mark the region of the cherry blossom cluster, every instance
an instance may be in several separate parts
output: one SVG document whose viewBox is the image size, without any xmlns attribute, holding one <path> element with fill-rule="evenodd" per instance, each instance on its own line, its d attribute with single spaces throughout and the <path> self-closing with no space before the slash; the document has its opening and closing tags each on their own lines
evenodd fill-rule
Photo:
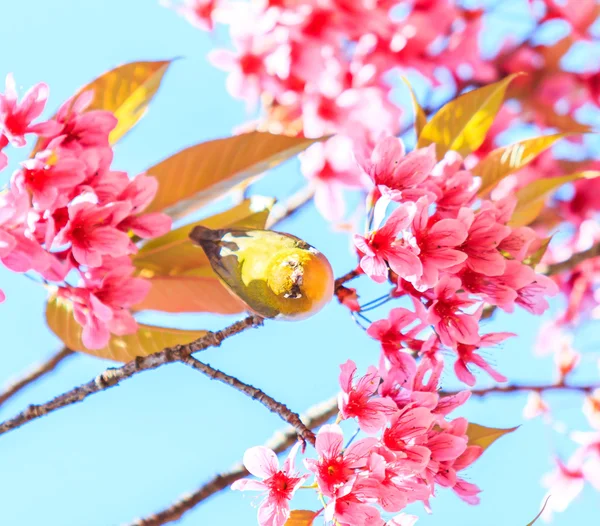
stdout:
<svg viewBox="0 0 600 526">
<path fill-rule="evenodd" d="M 303 463 L 308 473 L 302 473 L 295 468 L 294 461 L 299 445 L 295 446 L 280 470 L 275 452 L 262 446 L 249 449 L 244 456 L 244 464 L 251 473 L 263 480 L 245 479 L 233 483 L 232 489 L 262 491 L 266 494 L 257 514 L 260 526 L 283 526 L 290 514 L 289 502 L 298 488 L 316 489 L 323 504 L 322 512 L 326 520 L 342 526 L 366 525 L 412 526 L 417 518 L 400 512 L 410 503 L 421 502 L 426 506 L 438 487 L 450 488 L 461 498 L 472 505 L 478 503 L 479 488 L 463 478 L 460 473 L 472 464 L 482 453 L 482 447 L 468 444 L 467 429 L 468 423 L 464 418 L 446 419 L 449 414 L 468 400 L 470 394 L 467 390 L 451 396 L 440 396 L 438 389 L 443 363 L 437 362 L 432 372 L 423 360 L 419 365 L 410 355 L 400 367 L 384 359 L 379 368 L 371 367 L 364 376 L 356 379 L 356 364 L 349 360 L 341 366 L 338 423 L 323 425 L 317 433 L 315 447 L 317 458 L 306 458 Z M 351 439 L 345 439 L 343 430 L 338 424 L 343 421 L 355 422 L 357 429 Z M 305 485 L 310 476 L 314 478 L 314 485 Z M 387 522 L 381 515 L 395 515 Z M 355 440 L 360 432 L 368 436 Z"/>
<path fill-rule="evenodd" d="M 85 92 L 66 102 L 51 120 L 34 123 L 43 111 L 48 95 L 47 85 L 39 83 L 32 88 L 19 101 L 14 78 L 8 74 L 5 92 L 0 94 L 0 170 L 7 166 L 8 160 L 2 149 L 8 145 L 21 148 L 26 145 L 26 135 L 38 136 L 34 154 L 13 172 L 9 185 L 0 198 L 0 259 L 7 268 L 16 272 L 37 272 L 45 281 L 58 287 L 58 295 L 73 301 L 75 318 L 83 327 L 82 338 L 85 345 L 90 349 L 103 348 L 108 342 L 110 334 L 122 335 L 136 332 L 137 325 L 129 309 L 144 298 L 150 285 L 147 281 L 132 276 L 134 268 L 130 256 L 137 251 L 132 235 L 147 239 L 161 235 L 170 229 L 171 221 L 168 216 L 158 213 L 142 214 L 157 192 L 157 180 L 142 174 L 130 180 L 125 172 L 110 170 L 113 154 L 108 137 L 118 121 L 109 111 L 86 111 L 93 99 L 93 92 Z M 71 279 L 79 280 L 75 286 L 68 284 Z"/>
<path fill-rule="evenodd" d="M 380 341 L 386 358 L 401 363 L 407 353 L 417 351 L 435 364 L 441 348 L 450 349 L 456 354 L 455 370 L 458 378 L 469 385 L 474 385 L 475 378 L 467 366 L 471 364 L 483 369 L 498 381 L 505 381 L 504 377 L 493 370 L 477 352 L 479 348 L 493 345 L 508 337 L 509 333 L 479 335 L 479 323 L 485 304 L 496 306 L 511 313 L 517 305 L 534 314 L 540 314 L 549 306 L 545 296 L 556 294 L 557 286 L 552 280 L 535 272 L 525 261 L 530 253 L 538 248 L 538 239 L 534 231 L 527 227 L 511 228 L 508 224 L 517 201 L 510 197 L 495 201 L 477 198 L 478 179 L 466 169 L 460 155 L 450 150 L 438 164 L 434 145 L 405 154 L 401 139 L 390 137 L 379 141 L 371 153 L 358 150 L 356 156 L 364 172 L 371 178 L 374 188 L 369 199 L 373 204 L 373 224 L 366 235 L 355 235 L 355 245 L 361 257 L 360 266 L 365 273 L 380 284 L 392 279 L 396 286 L 392 296 L 410 298 L 414 311 L 400 307 L 391 311 L 388 319 L 373 323 L 367 330 L 370 335 Z M 426 326 L 434 330 L 426 340 L 416 338 Z M 391 205 L 396 208 L 386 217 L 386 211 Z"/>
<path fill-rule="evenodd" d="M 248 2 L 224 0 L 186 0 L 171 6 L 198 28 L 211 31 L 215 22 L 228 24 L 235 50 L 214 50 L 208 57 L 213 64 L 228 72 L 227 89 L 235 97 L 254 103 L 261 99 L 267 113 L 258 128 L 278 133 L 302 133 L 308 137 L 319 137 L 331 133 L 351 135 L 361 130 L 374 141 L 382 134 L 395 135 L 401 131 L 401 110 L 391 99 L 393 83 L 388 77 L 392 71 L 418 71 L 431 83 L 439 86 L 438 72 L 443 69 L 460 88 L 468 82 L 487 83 L 498 78 L 496 69 L 481 58 L 478 44 L 483 11 L 466 9 L 453 0 L 256 0 Z M 329 155 L 335 156 L 335 150 L 344 146 L 341 139 L 323 149 L 315 148 L 310 155 L 313 159 L 303 172 L 321 191 L 317 191 L 317 206 L 328 220 L 340 220 L 343 216 L 342 188 L 361 188 L 360 178 L 354 167 L 349 169 L 343 161 L 340 166 Z M 327 205 L 326 198 L 331 198 L 336 206 Z"/>
</svg>

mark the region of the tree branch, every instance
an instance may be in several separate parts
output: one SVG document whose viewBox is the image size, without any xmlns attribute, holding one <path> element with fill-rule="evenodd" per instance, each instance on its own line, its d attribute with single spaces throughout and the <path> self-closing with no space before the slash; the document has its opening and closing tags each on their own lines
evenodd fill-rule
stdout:
<svg viewBox="0 0 600 526">
<path fill-rule="evenodd" d="M 133 521 L 129 526 L 158 526 L 178 520 L 187 512 L 210 497 L 228 487 L 234 482 L 249 475 L 243 464 L 239 463 L 227 471 L 216 475 L 205 483 L 197 490 L 184 496 L 167 508 L 153 515 Z M 338 413 L 337 396 L 318 404 L 307 410 L 305 414 L 299 417 L 307 429 L 315 429 L 333 418 Z M 297 430 L 293 427 L 288 427 L 275 433 L 264 445 L 279 454 L 293 446 L 297 439 Z"/>
<path fill-rule="evenodd" d="M 556 275 L 568 270 L 570 270 L 586 260 L 598 257 L 600 257 L 600 243 L 598 243 L 587 250 L 573 254 L 570 258 L 562 262 L 556 263 L 548 266 L 545 274 L 549 276 Z"/>
<path fill-rule="evenodd" d="M 283 220 L 292 216 L 312 200 L 316 191 L 312 185 L 306 185 L 306 186 L 288 198 L 283 205 L 275 205 L 267 221 L 266 226 L 268 230 Z"/>
<path fill-rule="evenodd" d="M 297 414 L 293 412 L 285 405 L 277 401 L 259 389 L 247 384 L 232 376 L 226 374 L 202 362 L 191 356 L 186 356 L 181 361 L 187 365 L 201 372 L 210 378 L 215 379 L 232 387 L 253 399 L 258 401 L 272 412 L 277 414 L 285 421 L 294 427 L 297 433 L 303 440 L 315 445 L 315 436 L 313 432 L 304 425 Z"/>
<path fill-rule="evenodd" d="M 145 357 L 140 357 L 120 367 L 108 369 L 97 377 L 82 385 L 62 394 L 50 401 L 39 405 L 31 405 L 25 410 L 14 417 L 0 424 L 0 435 L 17 428 L 28 422 L 36 419 L 56 410 L 82 401 L 89 396 L 117 385 L 123 380 L 131 377 L 143 371 L 154 369 L 165 364 L 181 361 L 192 353 L 204 350 L 210 347 L 218 347 L 227 338 L 250 328 L 263 325 L 263 318 L 252 315 L 231 325 L 220 331 L 208 333 L 204 336 L 188 344 L 171 347 Z"/>
<path fill-rule="evenodd" d="M 334 288 L 336 292 L 342 287 L 343 287 L 345 283 L 354 279 L 363 274 L 362 270 L 357 268 L 336 279 L 335 282 Z"/>
<path fill-rule="evenodd" d="M 27 373 L 22 377 L 8 384 L 5 388 L 4 392 L 0 393 L 0 406 L 6 402 L 9 399 L 42 377 L 56 369 L 58 365 L 68 358 L 74 355 L 76 353 L 65 347 L 45 361 L 35 366 Z"/>
<path fill-rule="evenodd" d="M 570 391 L 584 393 L 591 393 L 596 389 L 600 388 L 600 384 L 590 385 L 575 385 L 556 383 L 554 384 L 528 385 L 513 384 L 505 385 L 498 385 L 487 388 L 475 389 L 470 390 L 472 395 L 481 397 L 493 394 L 501 394 L 525 392 L 535 392 L 539 393 L 556 390 L 563 391 Z M 439 393 L 443 396 L 447 396 L 454 395 L 462 391 L 443 391 Z"/>
</svg>

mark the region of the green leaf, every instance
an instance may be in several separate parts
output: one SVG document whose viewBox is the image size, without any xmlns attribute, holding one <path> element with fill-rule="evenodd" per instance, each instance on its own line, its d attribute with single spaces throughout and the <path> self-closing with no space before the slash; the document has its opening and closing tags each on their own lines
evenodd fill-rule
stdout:
<svg viewBox="0 0 600 526">
<path fill-rule="evenodd" d="M 282 163 L 321 139 L 310 139 L 254 131 L 227 138 L 214 140 L 196 145 L 183 150 L 148 169 L 147 173 L 157 178 L 159 183 L 159 192 L 148 208 L 147 212 L 163 211 L 175 219 L 180 218 L 214 200 L 238 185 Z"/>
<path fill-rule="evenodd" d="M 554 191 L 564 184 L 581 179 L 591 179 L 600 176 L 600 171 L 585 171 L 568 175 L 550 178 L 539 179 L 534 181 L 518 191 L 516 195 L 517 199 L 517 204 L 509 225 L 513 227 L 526 226 L 535 220 L 544 208 L 546 197 Z"/>
<path fill-rule="evenodd" d="M 552 146 L 555 142 L 564 137 L 570 135 L 570 133 L 562 133 L 560 134 L 551 135 L 524 140 L 511 145 L 499 148 L 492 151 L 473 168 L 472 172 L 481 178 L 481 186 L 479 191 L 479 195 L 484 195 L 494 188 L 502 179 L 524 167 L 532 161 L 540 154 Z"/>
<path fill-rule="evenodd" d="M 476 150 L 482 144 L 489 129 L 502 104 L 508 85 L 518 74 L 513 74 L 496 83 L 485 86 L 468 92 L 447 103 L 426 123 L 419 138 L 417 146 L 420 148 L 435 143 L 438 157 L 440 160 L 448 150 L 455 150 L 464 156 Z"/>
<path fill-rule="evenodd" d="M 83 328 L 76 321 L 73 314 L 73 305 L 70 300 L 52 295 L 49 299 L 46 310 L 46 320 L 49 327 L 62 341 L 69 349 L 86 353 L 98 357 L 123 362 L 128 362 L 139 356 L 146 356 L 175 345 L 189 343 L 207 334 L 207 331 L 190 331 L 157 327 L 139 324 L 136 334 L 121 336 L 112 336 L 107 347 L 97 350 L 86 349 L 81 339 Z"/>
<path fill-rule="evenodd" d="M 469 422 L 467 430 L 467 435 L 469 439 L 468 445 L 476 445 L 481 447 L 485 450 L 494 442 L 499 438 L 507 434 L 515 431 L 519 426 L 505 429 L 495 428 L 490 428 Z"/>
<path fill-rule="evenodd" d="M 133 262 L 139 276 L 150 280 L 152 285 L 150 292 L 142 302 L 136 306 L 137 310 L 155 310 L 174 313 L 181 312 L 208 312 L 222 314 L 233 314 L 242 312 L 246 309 L 245 305 L 224 287 L 213 270 L 204 252 L 191 242 L 189 235 L 194 228 L 199 225 L 214 229 L 230 227 L 263 228 L 275 199 L 255 196 L 224 212 L 181 227 L 148 242 L 133 256 Z"/>
</svg>

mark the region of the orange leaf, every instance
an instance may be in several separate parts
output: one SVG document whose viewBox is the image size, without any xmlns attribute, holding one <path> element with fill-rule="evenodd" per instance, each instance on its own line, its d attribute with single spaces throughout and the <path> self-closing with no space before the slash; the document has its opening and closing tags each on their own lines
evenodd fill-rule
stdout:
<svg viewBox="0 0 600 526">
<path fill-rule="evenodd" d="M 146 211 L 151 212 L 162 211 L 174 218 L 179 218 L 209 202 L 214 200 L 249 178 L 256 176 L 292 157 L 318 140 L 255 131 L 226 138 L 213 140 L 190 147 L 179 152 L 148 169 L 147 173 L 157 178 L 159 182 L 159 192 Z"/>
<path fill-rule="evenodd" d="M 290 516 L 286 522 L 285 521 L 285 526 L 311 526 L 314 520 L 318 513 L 314 511 L 310 510 L 292 510 Z"/>
<path fill-rule="evenodd" d="M 515 431 L 518 427 L 504 429 L 494 428 L 490 428 L 469 422 L 466 435 L 469 437 L 468 445 L 476 445 L 482 447 L 485 451 L 491 444 L 504 435 Z"/>
<path fill-rule="evenodd" d="M 246 305 L 223 286 L 211 269 L 211 276 L 178 275 L 174 276 L 158 276 L 151 278 L 152 287 L 143 301 L 135 306 L 135 310 L 153 310 L 172 313 L 191 312 L 204 312 L 227 315 L 240 313 L 247 310 Z"/>
<path fill-rule="evenodd" d="M 180 344 L 187 344 L 207 334 L 207 331 L 190 331 L 157 327 L 139 324 L 136 334 L 121 336 L 112 335 L 107 347 L 97 350 L 86 349 L 81 338 L 83 329 L 76 321 L 73 315 L 73 305 L 70 300 L 52 295 L 49 299 L 46 310 L 46 320 L 50 329 L 59 337 L 68 348 L 98 357 L 123 362 L 127 362 L 139 356 L 146 356 L 159 351 L 165 348 Z"/>
<path fill-rule="evenodd" d="M 179 312 L 208 312 L 222 314 L 233 314 L 242 312 L 246 309 L 245 305 L 224 287 L 212 269 L 204 251 L 191 242 L 188 236 L 195 226 L 201 225 L 213 229 L 232 227 L 264 228 L 270 209 L 274 202 L 273 199 L 255 196 L 224 212 L 181 227 L 146 243 L 132 259 L 138 275 L 151 281 L 152 287 L 145 299 L 136 306 L 137 310 L 155 310 L 174 313 Z"/>
<path fill-rule="evenodd" d="M 502 179 L 517 171 L 531 162 L 540 154 L 552 146 L 555 142 L 569 134 L 568 132 L 559 134 L 537 137 L 525 140 L 503 147 L 498 148 L 492 151 L 473 168 L 473 173 L 481 178 L 481 187 L 478 193 L 482 195 L 493 189 Z"/>
<path fill-rule="evenodd" d="M 128 132 L 143 116 L 146 112 L 149 104 L 160 86 L 162 79 L 173 60 L 153 61 L 134 62 L 121 65 L 103 74 L 77 91 L 73 98 L 86 91 L 93 91 L 94 97 L 91 104 L 86 111 L 97 110 L 105 110 L 113 112 L 118 120 L 118 124 L 110 135 L 110 141 L 113 145 Z M 34 154 L 38 148 L 38 143 L 34 148 Z"/>
<path fill-rule="evenodd" d="M 514 74 L 508 76 L 500 81 L 465 93 L 445 105 L 424 125 L 418 141 L 419 148 L 435 143 L 437 154 L 440 159 L 450 150 L 456 151 L 463 155 L 473 152 L 481 145 L 501 106 L 509 83 L 520 74 Z"/>
<path fill-rule="evenodd" d="M 533 222 L 544 209 L 547 196 L 563 185 L 570 182 L 581 179 L 591 179 L 600 176 L 600 171 L 585 171 L 573 174 L 557 177 L 539 179 L 532 182 L 518 191 L 516 195 L 517 199 L 517 205 L 509 223 L 510 226 L 515 227 L 525 226 Z"/>
</svg>

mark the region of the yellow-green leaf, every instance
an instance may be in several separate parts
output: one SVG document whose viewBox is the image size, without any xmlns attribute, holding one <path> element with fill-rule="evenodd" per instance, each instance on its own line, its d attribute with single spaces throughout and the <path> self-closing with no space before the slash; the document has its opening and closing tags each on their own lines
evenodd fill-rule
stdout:
<svg viewBox="0 0 600 526">
<path fill-rule="evenodd" d="M 318 512 L 310 510 L 292 510 L 288 519 L 285 523 L 285 526 L 311 526 Z"/>
<path fill-rule="evenodd" d="M 427 117 L 423 109 L 419 103 L 417 98 L 411 85 L 406 77 L 402 76 L 402 79 L 406 85 L 410 93 L 413 105 L 414 112 L 415 118 L 414 126 L 417 139 L 420 137 L 421 133 L 427 122 Z"/>
<path fill-rule="evenodd" d="M 139 276 L 150 279 L 152 287 L 148 295 L 136 308 L 176 313 L 181 312 L 209 312 L 223 314 L 232 314 L 243 312 L 246 306 L 223 286 L 214 272 L 204 252 L 190 241 L 189 234 L 194 227 L 200 225 L 214 229 L 230 227 L 264 228 L 270 209 L 274 202 L 271 198 L 253 197 L 224 212 L 181 227 L 145 244 L 134 257 L 133 261 Z"/>
<path fill-rule="evenodd" d="M 539 264 L 546 252 L 551 241 L 553 236 L 548 236 L 550 237 L 545 238 L 540 241 L 539 246 L 536 250 L 523 260 L 523 263 L 530 266 L 534 268 Z"/>
<path fill-rule="evenodd" d="M 187 344 L 207 334 L 207 331 L 190 331 L 157 327 L 139 324 L 138 330 L 135 334 L 123 336 L 112 336 L 107 347 L 97 350 L 86 349 L 82 341 L 82 328 L 76 321 L 73 314 L 73 305 L 70 300 L 52 295 L 47 303 L 46 318 L 49 327 L 63 342 L 68 348 L 102 358 L 123 362 L 127 362 L 139 356 L 146 356 L 159 351 L 165 348 L 180 344 Z"/>
<path fill-rule="evenodd" d="M 481 186 L 479 191 L 479 195 L 483 195 L 491 190 L 504 178 L 520 169 L 528 164 L 544 151 L 552 146 L 555 142 L 569 134 L 568 132 L 559 134 L 551 135 L 529 139 L 496 149 L 491 152 L 474 167 L 472 171 L 475 175 L 481 176 Z"/>
<path fill-rule="evenodd" d="M 112 145 L 121 138 L 143 117 L 147 110 L 150 102 L 158 90 L 164 75 L 173 60 L 166 61 L 152 61 L 134 62 L 122 65 L 105 73 L 86 86 L 80 89 L 79 93 L 90 90 L 94 90 L 94 98 L 88 110 L 107 110 L 113 112 L 119 121 L 117 125 L 110 135 L 110 141 Z"/>
<path fill-rule="evenodd" d="M 540 179 L 532 182 L 517 192 L 517 205 L 510 221 L 509 225 L 513 227 L 525 226 L 534 221 L 544 208 L 546 196 L 564 184 L 575 181 L 579 179 L 590 179 L 600 176 L 600 171 L 586 171 L 558 177 Z"/>
<path fill-rule="evenodd" d="M 418 147 L 425 147 L 435 142 L 438 158 L 442 158 L 448 150 L 453 150 L 465 155 L 474 151 L 482 144 L 489 129 L 502 104 L 506 90 L 509 84 L 518 74 L 513 74 L 498 82 L 465 93 L 443 106 L 425 125 L 419 138 Z"/>
<path fill-rule="evenodd" d="M 504 435 L 515 431 L 519 426 L 505 429 L 494 428 L 490 428 L 469 422 L 467 430 L 467 435 L 469 439 L 468 445 L 476 445 L 482 447 L 485 451 L 491 444 Z"/>
<path fill-rule="evenodd" d="M 219 139 L 199 144 L 183 150 L 148 169 L 147 173 L 156 177 L 159 182 L 159 192 L 146 211 L 150 212 L 163 211 L 175 218 L 179 218 L 213 200 L 249 178 L 256 176 L 292 157 L 320 139 L 309 139 L 254 131 L 227 138 Z"/>
</svg>

